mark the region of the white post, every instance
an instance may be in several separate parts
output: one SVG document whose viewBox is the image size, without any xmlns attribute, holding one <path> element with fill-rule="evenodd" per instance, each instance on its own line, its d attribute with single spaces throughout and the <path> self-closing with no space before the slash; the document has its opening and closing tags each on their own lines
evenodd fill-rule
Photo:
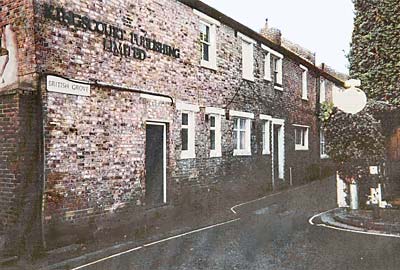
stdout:
<svg viewBox="0 0 400 270">
<path fill-rule="evenodd" d="M 345 182 L 341 179 L 340 178 L 338 172 L 336 173 L 337 187 L 337 203 L 338 207 L 347 207 L 349 206 L 346 201 L 347 193 L 345 192 L 346 188 L 346 186 Z"/>
<path fill-rule="evenodd" d="M 358 210 L 359 206 L 358 199 L 358 187 L 356 182 L 354 182 L 350 184 L 350 208 L 353 210 Z"/>
</svg>

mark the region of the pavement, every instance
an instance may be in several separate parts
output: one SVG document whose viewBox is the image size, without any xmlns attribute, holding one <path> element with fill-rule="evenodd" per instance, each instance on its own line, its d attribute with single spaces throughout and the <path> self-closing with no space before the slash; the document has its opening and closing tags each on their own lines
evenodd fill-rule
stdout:
<svg viewBox="0 0 400 270">
<path fill-rule="evenodd" d="M 308 269 L 306 270 L 335 269 L 399 269 L 400 259 L 396 252 L 400 249 L 400 240 L 393 229 L 388 235 L 386 231 L 379 231 L 377 227 L 363 227 L 359 224 L 345 222 L 371 220 L 362 224 L 390 224 L 384 221 L 392 220 L 395 225 L 397 218 L 395 210 L 385 210 L 380 221 L 371 221 L 372 213 L 367 211 L 350 212 L 345 209 L 335 209 L 335 180 L 328 179 L 303 186 L 292 188 L 229 207 L 217 218 L 209 217 L 209 224 L 199 224 L 191 227 L 184 223 L 178 221 L 176 229 L 162 234 L 155 234 L 150 238 L 137 241 L 125 241 L 106 247 L 87 247 L 87 251 L 54 262 L 49 259 L 28 266 L 14 265 L 12 269 L 0 266 L 0 269 L 83 270 L 131 270 L 150 269 L 161 270 L 244 269 L 257 270 L 266 269 L 289 270 Z"/>
<path fill-rule="evenodd" d="M 400 210 L 396 209 L 379 209 L 379 217 L 374 217 L 374 214 L 372 210 L 352 210 L 348 208 L 337 208 L 332 210 L 319 214 L 310 219 L 310 223 L 313 225 L 325 225 L 331 227 L 359 232 L 369 233 L 377 235 L 397 237 L 400 237 Z"/>
</svg>

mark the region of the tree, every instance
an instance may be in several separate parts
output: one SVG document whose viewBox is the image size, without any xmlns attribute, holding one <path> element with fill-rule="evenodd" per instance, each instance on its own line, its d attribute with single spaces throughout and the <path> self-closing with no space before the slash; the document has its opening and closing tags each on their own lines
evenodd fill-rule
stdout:
<svg viewBox="0 0 400 270">
<path fill-rule="evenodd" d="M 350 64 L 350 76 L 361 80 L 362 84 L 362 88 L 367 94 L 370 99 L 386 101 L 393 105 L 400 105 L 400 15 L 400 6 L 398 0 L 353 0 L 355 8 L 355 16 L 351 47 L 349 56 Z"/>
<path fill-rule="evenodd" d="M 364 110 L 354 115 L 345 113 L 334 107 L 333 104 L 324 103 L 321 107 L 321 113 L 320 117 L 323 123 L 325 131 L 325 135 L 327 142 L 327 153 L 330 157 L 338 166 L 339 173 L 342 179 L 349 183 L 365 179 L 369 172 L 368 170 L 369 166 L 381 164 L 384 160 L 385 156 L 384 137 L 381 131 L 381 124 L 374 116 L 374 112 L 379 111 L 383 105 L 373 101 L 368 103 Z"/>
</svg>

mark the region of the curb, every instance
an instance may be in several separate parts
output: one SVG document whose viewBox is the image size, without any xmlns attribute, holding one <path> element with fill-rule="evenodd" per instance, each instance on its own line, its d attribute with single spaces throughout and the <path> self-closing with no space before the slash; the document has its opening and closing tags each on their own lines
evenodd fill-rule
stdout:
<svg viewBox="0 0 400 270">
<path fill-rule="evenodd" d="M 309 222 L 312 226 L 323 227 L 340 231 L 363 234 L 386 237 L 400 238 L 400 233 L 398 227 L 396 227 L 396 230 L 382 230 L 378 228 L 372 226 L 368 227 L 359 221 L 353 221 L 348 218 L 341 218 L 336 215 L 340 210 L 339 208 L 335 208 L 315 215 L 309 219 Z M 391 226 L 393 225 L 383 225 L 383 227 Z M 363 224 L 363 226 L 360 225 Z"/>
<path fill-rule="evenodd" d="M 353 218 L 345 217 L 338 215 L 333 215 L 333 218 L 336 222 L 355 227 L 359 228 L 361 230 L 369 230 L 378 231 L 384 233 L 392 233 L 399 234 L 400 232 L 400 227 L 399 225 L 389 224 L 379 223 L 379 221 L 377 221 L 365 219 L 355 217 Z"/>
</svg>

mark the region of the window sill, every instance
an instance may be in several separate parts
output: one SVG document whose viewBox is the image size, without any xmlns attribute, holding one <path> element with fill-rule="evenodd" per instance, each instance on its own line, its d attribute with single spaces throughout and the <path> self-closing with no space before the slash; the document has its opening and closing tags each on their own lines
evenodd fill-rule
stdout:
<svg viewBox="0 0 400 270">
<path fill-rule="evenodd" d="M 308 101 L 309 99 L 306 97 L 302 97 L 303 102 L 304 101 Z"/>
<path fill-rule="evenodd" d="M 262 155 L 270 155 L 271 154 L 270 151 L 263 150 Z"/>
<path fill-rule="evenodd" d="M 195 153 L 187 152 L 182 151 L 180 157 L 181 160 L 186 159 L 192 159 L 196 158 Z"/>
<path fill-rule="evenodd" d="M 272 82 L 272 79 L 267 77 L 262 78 L 265 80 L 263 81 Z"/>
<path fill-rule="evenodd" d="M 310 149 L 306 146 L 297 146 L 296 144 L 295 149 L 297 151 L 307 151 Z"/>
<path fill-rule="evenodd" d="M 242 77 L 242 79 L 250 82 L 255 82 L 255 78 L 254 77 L 250 78 Z"/>
<path fill-rule="evenodd" d="M 221 153 L 217 153 L 212 151 L 210 153 L 210 158 L 218 158 L 222 157 L 222 154 Z"/>
<path fill-rule="evenodd" d="M 323 159 L 329 159 L 329 156 L 327 155 L 321 155 L 320 158 Z"/>
<path fill-rule="evenodd" d="M 274 89 L 279 91 L 283 91 L 283 87 L 275 85 L 274 88 Z"/>
<path fill-rule="evenodd" d="M 251 156 L 251 152 L 246 150 L 234 150 L 233 155 L 234 156 Z"/>
<path fill-rule="evenodd" d="M 215 71 L 217 71 L 217 65 L 210 62 L 209 62 L 202 60 L 201 59 L 200 65 L 201 67 L 209 69 Z"/>
</svg>

